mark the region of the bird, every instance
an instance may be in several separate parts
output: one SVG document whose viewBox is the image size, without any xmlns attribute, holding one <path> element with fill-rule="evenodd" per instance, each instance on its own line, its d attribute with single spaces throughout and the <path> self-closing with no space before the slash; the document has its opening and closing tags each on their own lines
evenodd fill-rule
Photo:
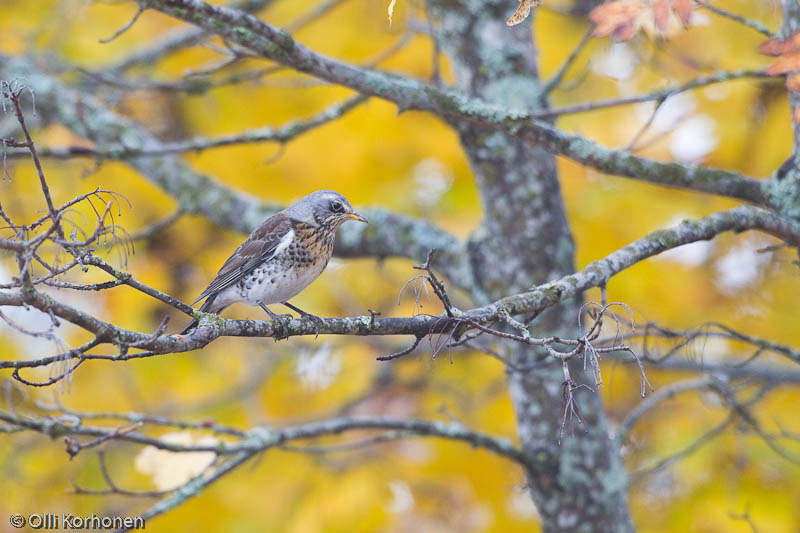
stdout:
<svg viewBox="0 0 800 533">
<path fill-rule="evenodd" d="M 319 190 L 308 195 L 281 211 L 270 216 L 254 230 L 221 267 L 215 278 L 191 305 L 205 299 L 200 311 L 218 314 L 234 303 L 241 302 L 260 307 L 274 320 L 281 320 L 292 315 L 276 315 L 266 305 L 280 303 L 304 317 L 319 318 L 292 305 L 287 301 L 300 293 L 322 273 L 331 258 L 337 229 L 346 221 L 353 220 L 368 223 L 367 219 L 355 211 L 348 200 L 340 193 L 330 190 Z M 198 321 L 193 319 L 180 334 L 185 334 L 197 326 Z"/>
</svg>

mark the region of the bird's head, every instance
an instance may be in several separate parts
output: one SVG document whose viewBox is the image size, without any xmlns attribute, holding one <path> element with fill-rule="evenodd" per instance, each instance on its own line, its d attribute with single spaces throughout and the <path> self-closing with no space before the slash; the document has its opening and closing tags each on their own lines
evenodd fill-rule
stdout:
<svg viewBox="0 0 800 533">
<path fill-rule="evenodd" d="M 323 190 L 314 192 L 303 198 L 285 210 L 286 214 L 294 219 L 308 223 L 315 226 L 324 225 L 331 225 L 337 227 L 346 221 L 351 219 L 367 223 L 367 219 L 355 211 L 347 199 L 339 193 L 331 190 Z"/>
</svg>

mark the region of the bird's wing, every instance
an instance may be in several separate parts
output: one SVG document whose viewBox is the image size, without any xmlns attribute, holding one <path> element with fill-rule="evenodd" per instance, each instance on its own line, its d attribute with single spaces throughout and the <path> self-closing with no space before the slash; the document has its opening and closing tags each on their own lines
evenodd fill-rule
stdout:
<svg viewBox="0 0 800 533">
<path fill-rule="evenodd" d="M 206 297 L 217 293 L 239 281 L 258 266 L 289 246 L 294 238 L 293 220 L 280 212 L 270 217 L 255 229 L 223 265 L 215 278 L 192 305 Z"/>
</svg>

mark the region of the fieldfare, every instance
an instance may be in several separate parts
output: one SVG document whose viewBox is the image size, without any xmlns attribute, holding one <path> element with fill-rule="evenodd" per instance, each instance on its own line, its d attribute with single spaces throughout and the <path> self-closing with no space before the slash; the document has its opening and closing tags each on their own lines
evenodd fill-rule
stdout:
<svg viewBox="0 0 800 533">
<path fill-rule="evenodd" d="M 288 300 L 297 295 L 319 276 L 325 268 L 332 254 L 336 230 L 346 221 L 352 219 L 367 223 L 367 219 L 355 212 L 346 198 L 335 191 L 324 190 L 314 192 L 278 213 L 271 216 L 255 229 L 224 264 L 215 278 L 192 305 L 206 297 L 200 311 L 218 314 L 233 303 L 242 302 L 261 307 L 273 319 L 280 319 L 266 305 L 280 303 L 305 316 L 314 316 L 290 304 Z M 181 333 L 186 333 L 197 325 L 195 319 Z"/>
</svg>

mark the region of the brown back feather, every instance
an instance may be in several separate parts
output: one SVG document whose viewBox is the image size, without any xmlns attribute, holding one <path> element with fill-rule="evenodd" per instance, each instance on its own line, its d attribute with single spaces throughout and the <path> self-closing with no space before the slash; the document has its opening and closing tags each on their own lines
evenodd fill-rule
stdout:
<svg viewBox="0 0 800 533">
<path fill-rule="evenodd" d="M 217 293 L 237 283 L 261 264 L 273 255 L 282 238 L 292 229 L 295 223 L 292 219 L 281 212 L 268 218 L 250 234 L 244 242 L 240 245 L 223 265 L 215 278 L 210 284 L 192 304 L 193 305 L 204 298 Z"/>
</svg>

